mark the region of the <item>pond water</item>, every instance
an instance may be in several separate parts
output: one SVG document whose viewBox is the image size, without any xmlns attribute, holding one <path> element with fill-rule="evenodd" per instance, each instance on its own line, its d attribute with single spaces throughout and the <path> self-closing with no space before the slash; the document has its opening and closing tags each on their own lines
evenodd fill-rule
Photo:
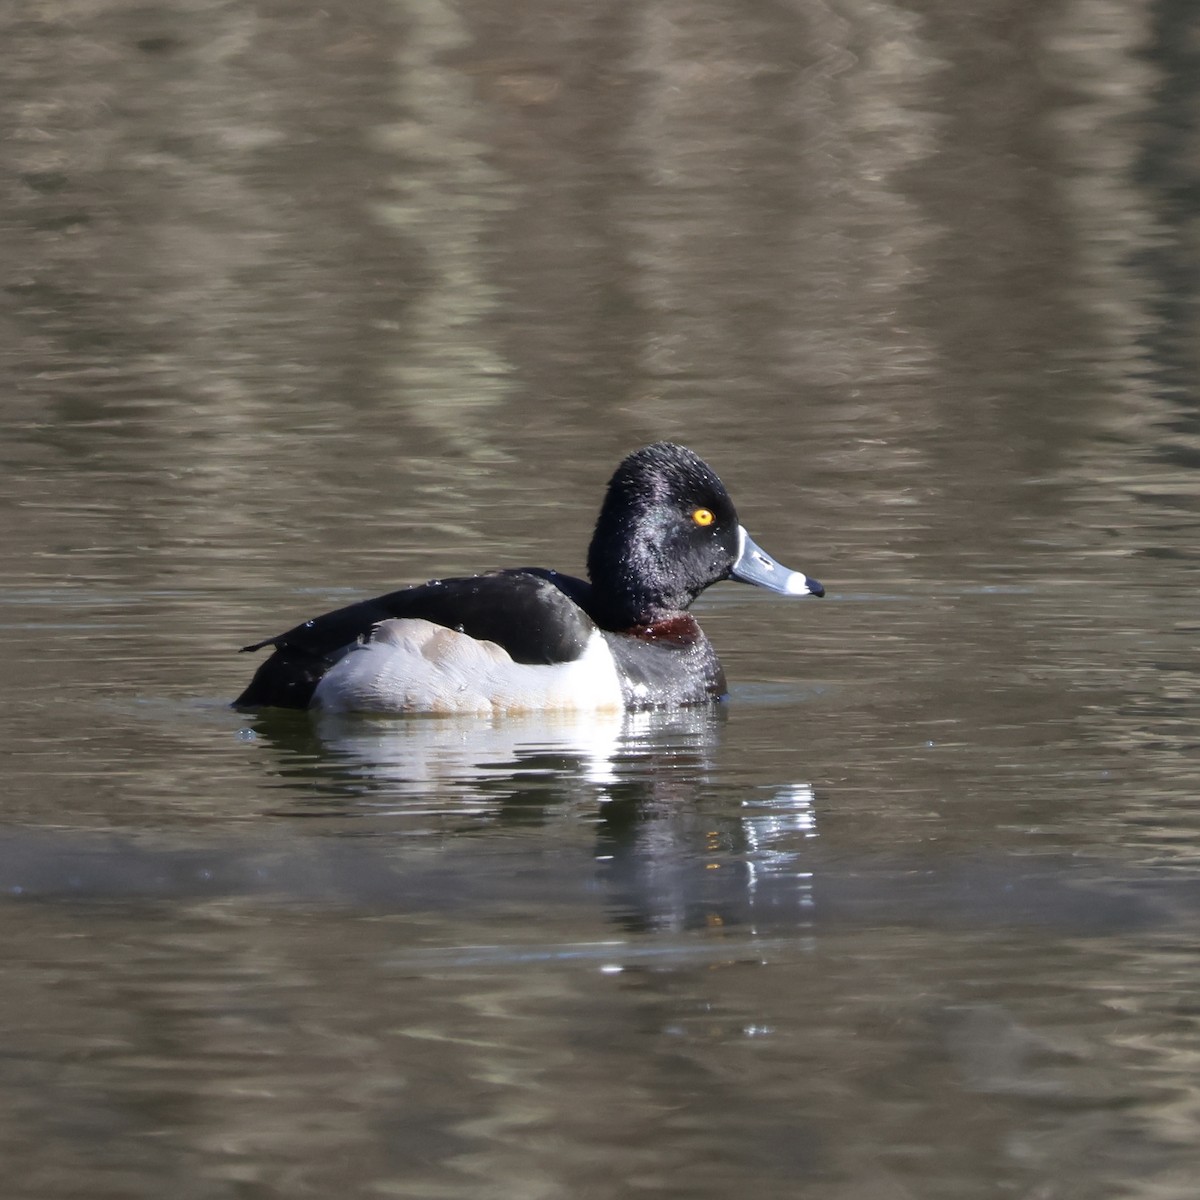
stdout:
<svg viewBox="0 0 1200 1200">
<path fill-rule="evenodd" d="M 889 0 L 765 7 L 713 3 L 452 5 L 431 0 L 18 3 L 0 10 L 3 300 L 0 623 L 6 632 L 0 892 L 0 1158 L 11 1197 L 686 1197 L 1192 1199 L 1200 1176 L 1200 734 L 1197 259 L 1200 92 L 1195 7 L 1178 2 Z M 718 469 L 760 545 L 828 586 L 820 604 L 722 583 L 696 605 L 732 684 L 719 710 L 580 721 L 330 720 L 229 710 L 255 663 L 236 649 L 330 607 L 428 578 L 535 562 L 578 573 L 605 481 L 624 452 L 662 437 L 690 445 Z"/>
</svg>

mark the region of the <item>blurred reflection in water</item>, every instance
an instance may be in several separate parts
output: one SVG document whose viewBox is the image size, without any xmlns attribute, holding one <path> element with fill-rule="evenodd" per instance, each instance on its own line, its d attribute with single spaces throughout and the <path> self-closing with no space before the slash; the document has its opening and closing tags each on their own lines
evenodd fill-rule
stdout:
<svg viewBox="0 0 1200 1200">
<path fill-rule="evenodd" d="M 492 326 L 505 297 L 478 246 L 519 200 L 520 187 L 495 168 L 474 101 L 474 81 L 452 59 L 473 43 L 468 21 L 452 4 L 403 4 L 407 31 L 396 58 L 397 108 L 404 118 L 377 131 L 378 146 L 395 156 L 394 198 L 376 204 L 375 216 L 396 235 L 419 249 L 424 287 L 419 301 L 410 305 L 403 327 L 396 325 L 396 353 L 388 373 L 411 421 L 432 427 L 446 445 L 471 456 L 498 457 L 486 430 L 514 388 L 508 379 L 512 369 L 500 352 Z"/>
<path fill-rule="evenodd" d="M 363 717 L 266 712 L 256 717 L 250 728 L 278 754 L 281 776 L 290 791 L 307 781 L 324 791 L 341 786 L 353 805 L 368 805 L 379 814 L 422 816 L 485 813 L 533 803 L 548 810 L 560 802 L 604 803 L 627 777 L 652 777 L 659 765 L 693 792 L 703 784 L 708 750 L 718 735 L 724 711 L 707 706 L 673 712 L 560 714 L 489 718 L 432 717 L 371 719 Z"/>
</svg>

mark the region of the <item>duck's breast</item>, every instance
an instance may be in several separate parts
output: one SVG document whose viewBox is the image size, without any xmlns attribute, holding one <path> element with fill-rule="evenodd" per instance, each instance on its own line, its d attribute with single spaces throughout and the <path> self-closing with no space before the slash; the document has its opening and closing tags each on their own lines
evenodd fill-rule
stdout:
<svg viewBox="0 0 1200 1200">
<path fill-rule="evenodd" d="M 666 621 L 621 632 L 605 632 L 621 683 L 626 709 L 640 709 L 700 704 L 723 698 L 727 692 L 726 678 L 716 652 L 693 617 L 686 612 Z"/>
</svg>

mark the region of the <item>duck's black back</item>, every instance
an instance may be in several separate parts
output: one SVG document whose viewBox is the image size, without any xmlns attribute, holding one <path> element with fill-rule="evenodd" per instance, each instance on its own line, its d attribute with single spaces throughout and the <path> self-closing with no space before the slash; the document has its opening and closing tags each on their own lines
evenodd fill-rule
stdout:
<svg viewBox="0 0 1200 1200">
<path fill-rule="evenodd" d="M 517 663 L 547 665 L 577 660 L 596 627 L 579 603 L 587 604 L 588 583 L 543 569 L 521 569 L 421 584 L 343 607 L 305 622 L 277 636 L 243 648 L 249 652 L 273 645 L 275 651 L 260 665 L 247 689 L 234 701 L 234 707 L 250 709 L 264 707 L 307 708 L 323 675 L 382 621 L 401 618 L 421 619 L 500 645 Z"/>
</svg>

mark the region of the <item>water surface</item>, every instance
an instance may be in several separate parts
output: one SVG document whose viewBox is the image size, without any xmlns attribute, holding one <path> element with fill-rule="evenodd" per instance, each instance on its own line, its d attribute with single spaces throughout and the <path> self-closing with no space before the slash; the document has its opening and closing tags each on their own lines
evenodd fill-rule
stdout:
<svg viewBox="0 0 1200 1200">
<path fill-rule="evenodd" d="M 1182 3 L 858 3 L 763 9 L 713 4 L 458 7 L 434 3 L 141 5 L 5 8 L 0 260 L 4 262 L 1 623 L 7 636 L 0 875 L 6 988 L 0 989 L 0 1153 L 10 1194 L 29 1200 L 74 1196 L 700 1197 L 1192 1198 L 1198 1175 L 1198 788 L 1195 14 Z M 430 577 L 533 563 L 579 572 L 605 480 L 624 452 L 659 437 L 685 442 L 714 463 L 760 544 L 829 587 L 818 605 L 724 583 L 696 606 L 733 685 L 721 710 L 578 721 L 326 721 L 228 710 L 254 665 L 236 649 L 329 607 Z"/>
</svg>

